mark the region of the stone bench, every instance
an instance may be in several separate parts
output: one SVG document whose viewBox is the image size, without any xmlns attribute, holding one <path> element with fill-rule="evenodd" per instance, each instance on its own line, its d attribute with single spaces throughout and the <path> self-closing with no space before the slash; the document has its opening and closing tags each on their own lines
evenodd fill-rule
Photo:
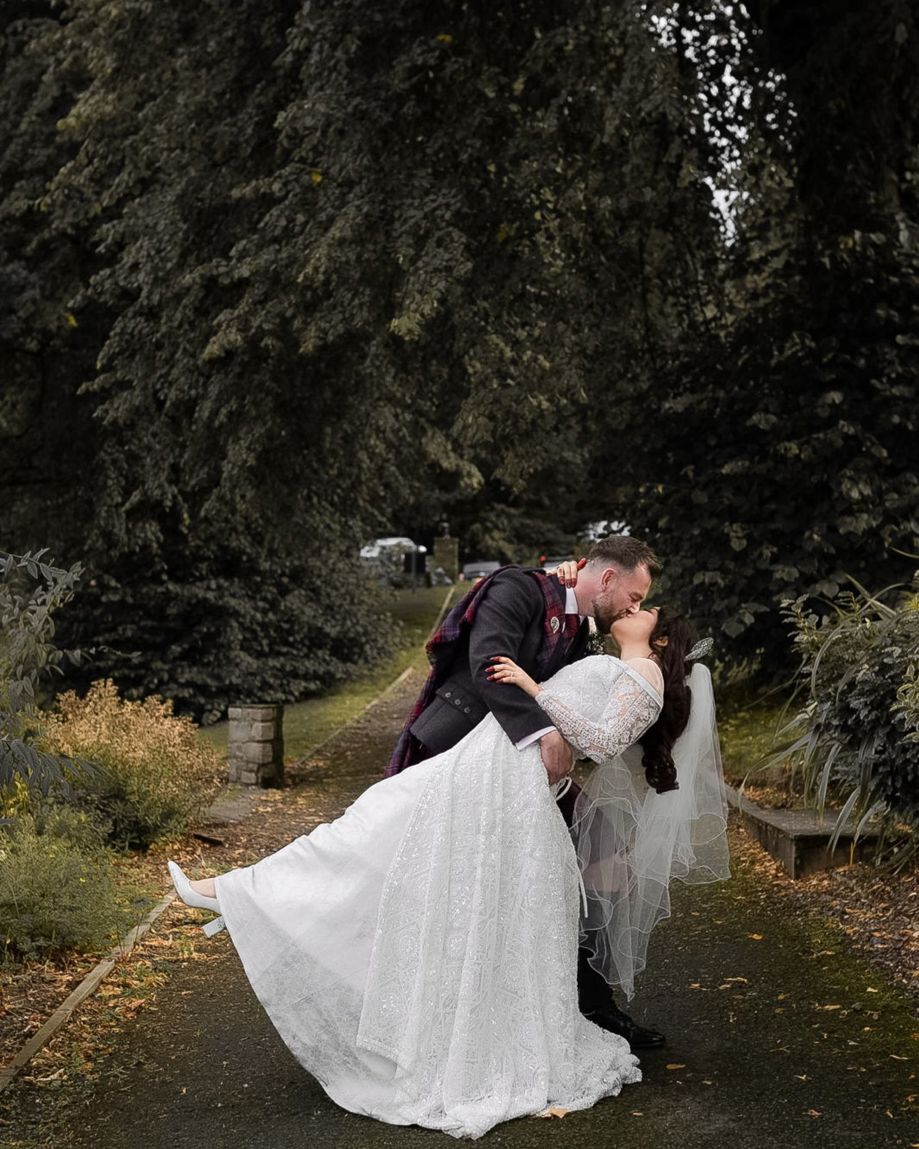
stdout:
<svg viewBox="0 0 919 1149">
<path fill-rule="evenodd" d="M 855 822 L 847 822 L 831 854 L 828 848 L 836 823 L 838 811 L 826 810 L 823 816 L 814 810 L 786 809 L 766 809 L 755 804 L 732 787 L 726 786 L 728 802 L 740 815 L 743 825 L 782 866 L 791 877 L 796 879 L 827 869 L 871 858 L 879 836 L 875 829 L 863 830 L 853 848 Z"/>
</svg>

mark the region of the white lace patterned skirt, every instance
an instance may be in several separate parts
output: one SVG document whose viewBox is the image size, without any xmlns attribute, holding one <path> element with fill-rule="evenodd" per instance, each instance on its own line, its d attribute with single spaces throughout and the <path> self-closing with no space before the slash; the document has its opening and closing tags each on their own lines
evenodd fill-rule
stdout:
<svg viewBox="0 0 919 1149">
<path fill-rule="evenodd" d="M 338 1105 L 393 1124 L 417 1124 L 459 1136 L 478 1137 L 499 1122 L 554 1106 L 582 1109 L 642 1077 L 625 1041 L 590 1024 L 578 1011 L 576 986 L 579 898 L 577 866 L 569 835 L 548 786 L 537 748 L 517 752 L 491 716 L 453 749 L 369 788 L 344 814 L 254 865 L 217 878 L 217 894 L 227 926 L 253 988 L 286 1044 Z"/>
</svg>

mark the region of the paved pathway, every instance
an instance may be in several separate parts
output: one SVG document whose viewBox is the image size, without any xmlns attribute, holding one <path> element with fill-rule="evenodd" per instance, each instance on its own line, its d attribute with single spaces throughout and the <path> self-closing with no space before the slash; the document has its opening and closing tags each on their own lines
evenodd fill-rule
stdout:
<svg viewBox="0 0 919 1149">
<path fill-rule="evenodd" d="M 805 1144 L 810 1147 L 915 1146 L 919 1141 L 916 1023 L 907 1000 L 846 952 L 842 936 L 792 917 L 764 876 L 746 868 L 730 883 L 713 888 L 676 890 L 674 918 L 659 928 L 634 1012 L 665 1028 L 671 1040 L 665 1050 L 643 1057 L 644 1082 L 588 1111 L 558 1120 L 521 1119 L 492 1131 L 487 1141 L 504 1146 L 614 1146 L 749 1149 Z M 445 1136 L 415 1128 L 395 1128 L 339 1111 L 288 1053 L 257 1005 L 224 934 L 219 960 L 182 966 L 121 1038 L 91 1095 L 52 1103 L 52 1143 L 61 1149 L 262 1149 L 446 1145 Z M 396 695 L 325 750 L 330 766 L 318 782 L 331 817 L 370 781 L 392 744 L 406 700 Z M 23 1084 L 12 1124 L 0 1129 L 0 1146 L 38 1146 L 28 1107 L 38 1099 Z"/>
</svg>

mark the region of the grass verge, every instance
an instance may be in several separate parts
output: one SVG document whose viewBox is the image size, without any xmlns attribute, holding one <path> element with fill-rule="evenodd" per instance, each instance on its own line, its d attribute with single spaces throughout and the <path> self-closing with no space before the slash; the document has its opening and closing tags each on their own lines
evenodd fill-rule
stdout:
<svg viewBox="0 0 919 1149">
<path fill-rule="evenodd" d="M 403 671 L 411 666 L 427 666 L 423 644 L 437 618 L 448 589 L 437 587 L 394 591 L 390 611 L 392 616 L 401 626 L 401 646 L 392 658 L 370 671 L 319 696 L 284 707 L 284 738 L 285 760 L 299 761 L 343 725 L 358 714 Z M 228 741 L 228 722 L 222 722 L 201 730 L 199 734 L 225 755 Z"/>
</svg>

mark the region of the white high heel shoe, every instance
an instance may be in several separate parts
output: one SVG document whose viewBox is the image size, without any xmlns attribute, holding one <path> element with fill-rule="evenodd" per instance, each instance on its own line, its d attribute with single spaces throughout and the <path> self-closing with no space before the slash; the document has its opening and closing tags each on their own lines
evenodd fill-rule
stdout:
<svg viewBox="0 0 919 1149">
<path fill-rule="evenodd" d="M 191 907 L 211 910 L 219 914 L 220 907 L 217 899 L 199 893 L 193 889 L 190 882 L 178 864 L 172 861 L 167 861 L 168 869 L 177 895 L 185 904 Z M 223 917 L 219 916 L 201 928 L 207 937 L 211 937 L 225 928 L 225 922 Z"/>
</svg>

